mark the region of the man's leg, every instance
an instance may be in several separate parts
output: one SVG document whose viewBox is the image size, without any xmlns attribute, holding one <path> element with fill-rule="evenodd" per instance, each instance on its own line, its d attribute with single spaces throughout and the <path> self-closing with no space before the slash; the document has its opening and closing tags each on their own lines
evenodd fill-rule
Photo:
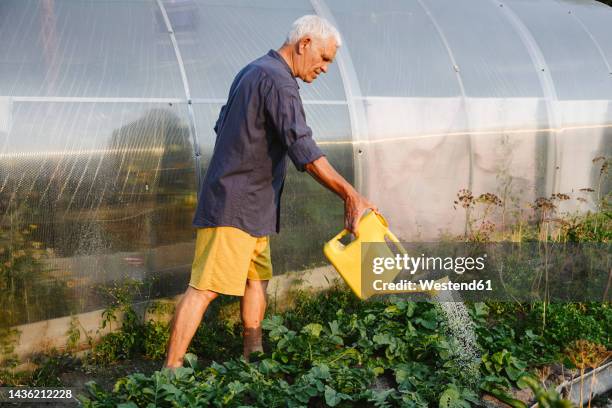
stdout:
<svg viewBox="0 0 612 408">
<path fill-rule="evenodd" d="M 261 324 L 263 320 L 267 303 L 266 298 L 267 280 L 255 280 L 247 279 L 246 289 L 244 295 L 241 300 L 241 316 L 244 328 L 243 335 L 243 354 L 247 362 L 249 355 L 253 352 L 258 351 L 263 352 L 262 341 L 262 329 Z"/>
<path fill-rule="evenodd" d="M 171 368 L 182 367 L 183 363 L 183 358 L 208 306 L 218 295 L 217 293 L 209 290 L 199 290 L 189 286 L 181 300 L 177 303 L 176 310 L 171 325 L 171 332 L 168 344 L 168 352 L 164 367 Z"/>
</svg>

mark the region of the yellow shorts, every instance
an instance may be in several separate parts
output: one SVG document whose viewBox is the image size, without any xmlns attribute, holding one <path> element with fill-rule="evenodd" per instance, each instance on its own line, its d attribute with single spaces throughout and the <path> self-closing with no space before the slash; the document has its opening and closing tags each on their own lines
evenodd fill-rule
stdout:
<svg viewBox="0 0 612 408">
<path fill-rule="evenodd" d="M 269 237 L 254 237 L 238 228 L 222 226 L 216 227 L 198 228 L 197 233 L 195 253 L 189 286 L 202 290 L 210 290 L 218 293 L 237 296 L 243 296 L 245 291 L 247 279 L 256 280 L 269 280 L 272 276 L 272 266 L 270 252 Z"/>
</svg>

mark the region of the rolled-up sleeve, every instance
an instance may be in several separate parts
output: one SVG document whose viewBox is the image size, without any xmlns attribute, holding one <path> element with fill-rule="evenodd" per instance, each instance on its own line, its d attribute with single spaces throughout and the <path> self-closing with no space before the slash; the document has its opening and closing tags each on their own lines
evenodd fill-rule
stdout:
<svg viewBox="0 0 612 408">
<path fill-rule="evenodd" d="M 279 88 L 272 86 L 267 96 L 265 105 L 268 117 L 280 138 L 282 143 L 286 148 L 289 156 L 298 171 L 304 171 L 306 164 L 310 163 L 324 155 L 315 142 L 312 137 L 312 131 L 306 123 L 305 115 L 302 103 L 297 89 L 291 86 L 287 86 Z"/>
</svg>

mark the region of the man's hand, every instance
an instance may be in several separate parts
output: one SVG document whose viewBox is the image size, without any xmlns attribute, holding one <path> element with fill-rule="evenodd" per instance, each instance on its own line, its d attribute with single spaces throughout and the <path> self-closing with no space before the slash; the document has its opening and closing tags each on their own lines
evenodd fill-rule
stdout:
<svg viewBox="0 0 612 408">
<path fill-rule="evenodd" d="M 345 228 L 356 236 L 359 220 L 368 208 L 378 213 L 377 207 L 356 191 L 331 165 L 324 156 L 323 156 L 306 165 L 306 171 L 321 184 L 341 197 L 345 204 Z"/>
<path fill-rule="evenodd" d="M 367 209 L 370 209 L 375 212 L 378 213 L 378 208 L 359 193 L 355 192 L 355 194 L 348 195 L 345 201 L 344 209 L 345 219 L 345 228 L 355 235 L 355 237 L 358 237 L 358 225 L 361 218 Z"/>
</svg>

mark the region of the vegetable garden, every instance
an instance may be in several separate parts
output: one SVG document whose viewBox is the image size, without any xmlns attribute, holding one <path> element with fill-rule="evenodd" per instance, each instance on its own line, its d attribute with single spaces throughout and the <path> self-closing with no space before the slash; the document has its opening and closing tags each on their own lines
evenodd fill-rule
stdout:
<svg viewBox="0 0 612 408">
<path fill-rule="evenodd" d="M 543 304 L 515 305 L 504 303 L 478 303 L 469 305 L 468 309 L 475 324 L 481 355 L 476 376 L 456 362 L 457 340 L 448 334 L 446 319 L 437 304 L 427 302 L 413 303 L 400 300 L 360 303 L 344 288 L 336 287 L 314 297 L 305 292 L 296 295 L 294 306 L 283 313 L 270 316 L 264 323 L 267 339 L 266 352 L 249 363 L 240 358 L 223 359 L 226 354 L 239 355 L 240 339 L 238 326 L 217 327 L 217 335 L 201 329 L 191 351 L 199 354 L 201 361 L 193 354 L 187 354 L 185 367 L 174 372 L 157 371 L 150 375 L 135 373 L 117 381 L 110 392 L 93 383 L 88 384 L 88 396 L 82 399 L 89 407 L 186 406 L 360 406 L 467 407 L 482 404 L 483 395 L 489 394 L 512 406 L 520 407 L 534 401 L 545 407 L 564 407 L 572 405 L 552 389 L 552 385 L 600 364 L 609 356 L 612 340 L 609 329 L 612 325 L 612 310 L 607 303 L 549 304 L 547 326 L 542 326 Z M 132 343 L 121 337 L 96 348 L 97 353 L 108 353 L 115 346 L 114 355 L 155 354 L 155 345 L 146 342 L 152 329 L 147 325 L 125 329 L 137 336 Z M 97 354 L 98 361 L 108 356 Z"/>
<path fill-rule="evenodd" d="M 574 406 L 554 389 L 557 385 L 601 366 L 612 357 L 612 309 L 607 291 L 603 301 L 558 303 L 542 301 L 527 302 L 467 302 L 464 307 L 475 339 L 475 356 L 462 354 L 465 345 L 454 330 L 446 305 L 432 301 L 410 302 L 394 296 L 366 302 L 359 301 L 340 281 L 319 294 L 302 289 L 294 291 L 283 302 L 283 308 L 273 303 L 263 324 L 265 335 L 264 353 L 253 355 L 249 363 L 240 357 L 241 333 L 238 303 L 229 299 L 214 303 L 192 342 L 183 367 L 175 371 L 159 370 L 168 337 L 167 318 L 144 320 L 133 308 L 133 297 L 142 283 L 128 281 L 106 289 L 112 305 L 103 313 L 103 328 L 122 316 L 122 328 L 104 336 L 100 342 L 90 341 L 90 349 L 79 359 L 71 353 L 82 335 L 75 320 L 65 352 L 41 356 L 37 370 L 18 372 L 5 368 L 0 370 L 0 381 L 6 385 L 71 386 L 65 374 L 79 372 L 88 380 L 79 398 L 85 407 L 321 407 L 325 406 L 426 407 L 512 406 L 569 407 Z M 476 197 L 466 190 L 459 191 L 456 205 L 470 211 L 470 235 L 464 238 L 472 242 L 496 242 L 518 237 L 520 241 L 549 240 L 560 242 L 610 242 L 612 221 L 608 196 L 599 197 L 599 191 L 585 189 L 584 194 L 597 194 L 598 212 L 561 216 L 555 212 L 559 202 L 569 199 L 564 195 L 556 195 L 533 203 L 535 218 L 498 234 L 487 218 L 497 209 L 503 208 L 503 202 L 489 193 Z M 153 301 L 149 308 L 152 315 L 172 316 L 172 305 Z M 591 406 L 606 406 L 608 396 L 590 399 L 587 391 L 581 400 Z M 127 369 L 101 380 L 101 373 L 113 366 Z M 602 181 L 607 176 L 609 160 L 597 159 L 601 164 Z M 10 354 L 10 344 L 4 335 L 3 354 Z M 141 369 L 134 361 L 151 361 Z"/>
</svg>

